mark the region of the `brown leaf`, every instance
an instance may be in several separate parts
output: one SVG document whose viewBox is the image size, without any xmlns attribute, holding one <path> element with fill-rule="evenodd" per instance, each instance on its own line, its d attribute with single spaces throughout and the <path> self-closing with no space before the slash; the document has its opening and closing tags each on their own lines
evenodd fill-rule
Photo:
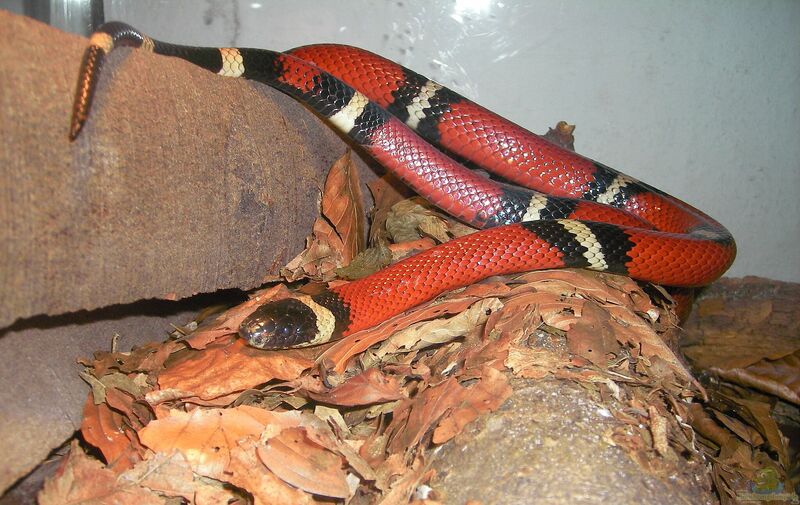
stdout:
<svg viewBox="0 0 800 505">
<path fill-rule="evenodd" d="M 365 238 L 366 218 L 363 208 L 363 202 L 357 170 L 352 162 L 349 151 L 333 164 L 327 178 L 321 202 L 321 216 L 315 220 L 311 237 L 307 238 L 305 250 L 290 261 L 281 271 L 281 275 L 290 282 L 305 278 L 320 281 L 330 281 L 335 278 L 336 270 L 348 264 L 357 254 L 365 249 Z"/>
<path fill-rule="evenodd" d="M 313 442 L 307 437 L 305 428 L 288 428 L 266 441 L 265 445 L 259 445 L 256 450 L 259 459 L 278 477 L 287 483 L 308 493 L 337 498 L 347 498 L 350 493 L 345 474 L 342 469 L 343 459 Z"/>
<path fill-rule="evenodd" d="M 167 398 L 173 400 L 177 398 L 196 397 L 206 400 L 210 400 L 246 390 L 274 379 L 291 380 L 296 378 L 304 371 L 313 366 L 313 360 L 308 357 L 313 350 L 264 351 L 247 346 L 243 340 L 237 338 L 232 341 L 214 344 L 201 351 L 187 351 L 191 355 L 159 374 L 158 381 L 161 390 L 147 394 L 148 402 L 156 403 L 159 398 Z"/>
<path fill-rule="evenodd" d="M 650 325 L 641 323 L 636 326 L 628 324 L 622 325 L 615 321 L 612 326 L 614 330 L 615 337 L 618 342 L 641 349 L 641 354 L 659 367 L 668 368 L 680 379 L 691 385 L 703 395 L 703 388 L 675 354 L 660 337 Z"/>
<path fill-rule="evenodd" d="M 380 242 L 374 247 L 371 247 L 361 252 L 345 267 L 340 268 L 336 270 L 337 276 L 342 279 L 353 280 L 367 276 L 389 265 L 392 261 L 392 252 L 384 243 Z"/>
<path fill-rule="evenodd" d="M 374 209 L 372 215 L 372 225 L 370 231 L 370 243 L 375 244 L 384 240 L 388 237 L 385 227 L 386 218 L 392 206 L 396 203 L 412 195 L 408 187 L 401 182 L 397 177 L 390 173 L 387 174 L 378 179 L 374 180 L 367 184 L 373 196 L 374 204 Z"/>
<path fill-rule="evenodd" d="M 285 484 L 260 463 L 256 455 L 256 449 L 261 437 L 269 439 L 290 428 L 302 427 L 310 441 L 343 457 L 337 459 L 341 462 L 345 460 L 361 475 L 370 478 L 372 471 L 347 443 L 338 441 L 332 433 L 328 425 L 314 415 L 301 413 L 297 411 L 274 412 L 247 406 L 223 409 L 195 409 L 191 414 L 178 410 L 170 410 L 161 414 L 161 418 L 153 421 L 139 432 L 142 442 L 154 451 L 169 454 L 178 451 L 184 456 L 195 473 L 233 484 L 246 490 L 254 496 L 257 503 L 314 503 L 310 496 Z"/>
<path fill-rule="evenodd" d="M 126 374 L 133 372 L 149 372 L 161 370 L 164 362 L 172 352 L 182 347 L 179 343 L 169 341 L 160 343 L 148 343 L 136 348 L 129 352 L 109 352 L 99 351 L 95 353 L 95 360 L 88 362 L 82 361 L 85 365 L 93 367 L 93 374 L 99 378 L 107 374 L 112 370 L 118 370 Z"/>
<path fill-rule="evenodd" d="M 179 451 L 169 455 L 162 453 L 151 453 L 150 457 L 124 473 L 119 478 L 120 482 L 129 482 L 156 492 L 160 495 L 171 497 L 182 497 L 190 503 L 203 504 L 222 504 L 227 503 L 236 497 L 231 491 L 224 488 L 222 482 L 202 478 L 193 472 L 186 458 Z"/>
<path fill-rule="evenodd" d="M 649 426 L 653 441 L 653 445 L 656 451 L 663 457 L 667 456 L 669 452 L 668 431 L 668 425 L 666 419 L 660 414 L 655 406 L 651 405 L 648 408 L 648 413 L 650 422 Z"/>
<path fill-rule="evenodd" d="M 542 136 L 557 145 L 574 152 L 574 135 L 575 125 L 571 125 L 564 121 L 559 121 L 554 128 L 548 128 L 548 131 Z"/>
<path fill-rule="evenodd" d="M 433 434 L 432 442 L 436 444 L 444 443 L 462 431 L 465 426 L 485 413 L 498 409 L 513 392 L 503 373 L 487 366 L 481 369 L 481 378 L 477 382 L 461 391 L 461 405 L 452 411 L 440 421 Z"/>
<path fill-rule="evenodd" d="M 446 220 L 442 218 L 433 210 L 428 202 L 418 197 L 403 200 L 393 205 L 387 217 L 385 226 L 389 235 L 395 243 L 414 241 L 425 236 L 432 237 L 440 243 L 448 241 L 449 237 L 447 233 Z"/>
<path fill-rule="evenodd" d="M 105 397 L 105 391 L 112 389 L 125 392 L 136 398 L 141 398 L 149 386 L 146 381 L 147 377 L 145 374 L 125 374 L 117 372 L 113 372 L 103 376 L 99 380 L 103 387 L 104 391 L 102 396 Z M 97 401 L 97 396 L 95 393 L 95 398 Z M 163 365 L 159 365 L 160 369 Z"/>
<path fill-rule="evenodd" d="M 764 443 L 764 440 L 758 432 L 758 431 L 742 422 L 714 409 L 713 413 L 719 421 L 723 425 L 753 447 L 756 447 Z"/>
<path fill-rule="evenodd" d="M 394 377 L 385 375 L 376 368 L 370 368 L 362 373 L 350 378 L 340 385 L 324 393 L 309 391 L 309 396 L 320 402 L 334 405 L 355 406 L 394 401 L 405 397 L 398 379 Z"/>
<path fill-rule="evenodd" d="M 390 438 L 388 449 L 392 452 L 398 452 L 404 454 L 413 453 L 425 434 L 433 427 L 446 412 L 460 402 L 462 388 L 455 378 L 451 377 L 436 385 L 425 389 L 412 399 L 405 400 L 394 410 L 392 421 L 386 431 Z"/>
<path fill-rule="evenodd" d="M 346 441 L 342 440 L 333 433 L 329 425 L 320 418 L 314 415 L 304 413 L 300 418 L 299 425 L 306 429 L 306 434 L 310 440 L 327 449 L 338 454 L 344 458 L 352 469 L 366 480 L 375 480 L 374 471 L 350 444 Z"/>
<path fill-rule="evenodd" d="M 129 468 L 142 459 L 131 445 L 129 438 L 125 432 L 129 428 L 126 424 L 123 416 L 109 408 L 107 404 L 103 403 L 95 405 L 90 394 L 84 406 L 83 417 L 81 424 L 81 433 L 87 442 L 100 450 L 108 464 L 114 466 L 120 471 Z"/>
<path fill-rule="evenodd" d="M 503 305 L 499 299 L 487 297 L 479 300 L 466 309 L 447 319 L 442 318 L 415 324 L 394 333 L 376 350 L 371 352 L 376 358 L 380 359 L 386 355 L 423 349 L 437 344 L 441 344 L 466 335 L 485 323 L 489 315 L 501 309 Z"/>
<path fill-rule="evenodd" d="M 771 448 L 778 454 L 779 460 L 784 469 L 790 467 L 787 444 L 786 446 L 786 441 L 780 429 L 772 415 L 772 405 L 766 402 L 744 398 L 729 398 L 741 408 L 736 412 L 748 420 L 753 427 L 764 437 Z"/>
<path fill-rule="evenodd" d="M 104 402 L 96 405 L 89 394 L 83 406 L 83 418 L 81 422 L 81 432 L 86 441 L 99 449 L 108 463 L 116 461 L 121 455 L 126 453 L 130 447 L 128 440 L 124 432 L 124 422 L 122 416 L 112 410 Z"/>
<path fill-rule="evenodd" d="M 250 437 L 258 440 L 266 425 L 291 426 L 295 424 L 287 416 L 248 406 L 239 406 L 234 408 L 224 409 L 196 409 L 190 413 L 183 412 L 179 410 L 170 410 L 168 417 L 155 420 L 139 431 L 139 436 L 143 444 L 154 451 L 170 454 L 176 450 L 184 455 L 196 473 L 214 478 L 221 478 L 231 461 L 231 452 L 236 446 L 236 441 Z"/>
<path fill-rule="evenodd" d="M 238 487 L 246 490 L 253 495 L 255 505 L 282 504 L 311 504 L 316 502 L 310 495 L 298 489 L 291 487 L 271 472 L 261 463 L 256 454 L 260 445 L 257 441 L 250 439 L 241 440 L 231 451 L 231 459 L 225 479 Z"/>
<path fill-rule="evenodd" d="M 583 304 L 582 316 L 568 332 L 567 344 L 570 352 L 587 360 L 600 368 L 605 368 L 611 355 L 620 355 L 620 347 L 616 340 L 613 325 L 608 312 L 602 309 L 595 303 L 591 301 Z"/>
<path fill-rule="evenodd" d="M 86 455 L 74 441 L 69 453 L 57 471 L 45 484 L 38 496 L 38 504 L 43 505 L 60 505 L 68 503 L 88 503 L 100 505 L 162 505 L 166 503 L 164 499 L 135 484 L 119 480 L 117 474 L 105 468 L 102 463 Z"/>
<path fill-rule="evenodd" d="M 421 454 L 417 454 L 409 466 L 403 465 L 403 471 L 396 474 L 401 477 L 392 481 L 387 492 L 377 501 L 377 505 L 404 505 L 408 504 L 413 492 L 417 488 L 424 477 L 426 468 Z"/>
<path fill-rule="evenodd" d="M 525 341 L 535 334 L 536 329 L 542 327 L 545 318 L 552 323 L 555 316 L 562 313 L 569 313 L 569 317 L 573 318 L 577 310 L 570 299 L 555 298 L 552 294 L 536 292 L 531 283 L 516 287 L 504 297 L 504 309 L 492 314 L 487 321 L 485 335 L 493 333 L 511 336 L 511 341 Z"/>
<path fill-rule="evenodd" d="M 561 269 L 557 270 L 534 271 L 522 274 L 515 279 L 520 282 L 535 282 L 537 291 L 548 292 L 565 296 L 573 296 L 580 292 L 582 297 L 594 300 L 604 307 L 608 304 L 617 305 L 633 305 L 638 312 L 647 312 L 654 308 L 648 297 L 642 293 L 636 282 L 627 277 L 578 269 Z"/>
<path fill-rule="evenodd" d="M 366 248 L 365 240 L 366 234 L 366 219 L 358 171 L 351 158 L 351 151 L 348 150 L 344 155 L 333 164 L 326 179 L 322 200 L 322 213 L 332 224 L 343 244 L 342 257 L 342 262 L 345 266 L 360 252 Z"/>
<path fill-rule="evenodd" d="M 734 368 L 726 370 L 712 366 L 710 370 L 726 380 L 748 386 L 772 394 L 789 402 L 800 405 L 800 350 L 781 358 L 773 360 L 765 359 L 744 368 Z"/>
<path fill-rule="evenodd" d="M 508 355 L 505 361 L 505 365 L 511 369 L 515 375 L 520 377 L 537 379 L 542 378 L 555 371 L 570 365 L 569 357 L 564 354 L 545 348 L 537 348 L 513 344 L 509 348 Z"/>
<path fill-rule="evenodd" d="M 697 403 L 693 403 L 688 406 L 689 420 L 690 424 L 698 433 L 712 441 L 717 445 L 721 447 L 728 445 L 733 437 L 729 432 L 720 426 L 706 413 L 701 404 Z"/>
<path fill-rule="evenodd" d="M 305 278 L 309 278 L 318 281 L 329 281 L 334 278 L 336 269 L 344 266 L 343 256 L 344 244 L 334 228 L 323 218 L 317 218 L 314 223 L 312 234 L 306 241 L 306 249 L 293 259 L 281 271 L 281 275 L 290 282 Z"/>
</svg>

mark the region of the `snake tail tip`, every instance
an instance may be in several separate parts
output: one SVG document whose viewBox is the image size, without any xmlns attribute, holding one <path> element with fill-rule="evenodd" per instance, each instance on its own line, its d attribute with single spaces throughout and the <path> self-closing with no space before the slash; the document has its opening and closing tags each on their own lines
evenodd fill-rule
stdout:
<svg viewBox="0 0 800 505">
<path fill-rule="evenodd" d="M 68 133 L 68 138 L 70 142 L 74 142 L 76 140 L 80 133 L 82 129 L 82 124 L 77 124 L 77 125 L 73 123 L 70 128 L 69 135 Z"/>
<path fill-rule="evenodd" d="M 88 115 L 84 109 L 86 109 L 76 106 L 71 118 L 68 136 L 70 142 L 75 141 L 82 131 L 87 121 Z"/>
</svg>

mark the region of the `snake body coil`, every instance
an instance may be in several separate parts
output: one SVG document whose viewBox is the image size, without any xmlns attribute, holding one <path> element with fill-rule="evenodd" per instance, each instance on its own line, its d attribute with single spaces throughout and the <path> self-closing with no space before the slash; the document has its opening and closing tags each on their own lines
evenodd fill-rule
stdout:
<svg viewBox="0 0 800 505">
<path fill-rule="evenodd" d="M 241 325 L 240 334 L 253 346 L 268 349 L 316 345 L 365 329 L 444 292 L 495 275 L 550 268 L 576 267 L 610 272 L 669 286 L 692 287 L 707 285 L 728 269 L 735 256 L 735 243 L 726 228 L 693 207 L 604 165 L 566 150 L 496 115 L 452 91 L 386 59 L 357 48 L 335 45 L 306 46 L 283 53 L 260 49 L 205 48 L 174 45 L 150 39 L 128 25 L 115 22 L 105 24 L 91 38 L 81 67 L 70 134 L 75 139 L 86 120 L 103 59 L 117 46 L 133 46 L 181 58 L 221 75 L 255 80 L 273 86 L 307 104 L 433 204 L 466 223 L 485 230 L 453 240 L 395 264 L 375 274 L 313 296 L 300 295 L 261 306 Z M 505 185 L 478 175 L 431 146 L 432 143 L 524 187 Z"/>
</svg>

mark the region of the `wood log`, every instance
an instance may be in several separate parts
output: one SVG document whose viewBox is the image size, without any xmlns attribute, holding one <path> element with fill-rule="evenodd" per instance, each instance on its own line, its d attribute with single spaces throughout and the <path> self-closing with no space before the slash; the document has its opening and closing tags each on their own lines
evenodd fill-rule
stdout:
<svg viewBox="0 0 800 505">
<path fill-rule="evenodd" d="M 87 40 L 60 32 L 25 18 L 0 12 L 0 90 L 0 144 L 0 219 L 1 328 L 17 318 L 95 308 L 147 298 L 177 299 L 222 288 L 255 288 L 301 250 L 316 215 L 320 191 L 327 169 L 348 147 L 333 131 L 297 102 L 265 86 L 241 80 L 225 79 L 180 60 L 129 49 L 114 50 L 107 62 L 87 127 L 74 143 L 68 141 L 67 132 L 78 69 Z"/>
</svg>

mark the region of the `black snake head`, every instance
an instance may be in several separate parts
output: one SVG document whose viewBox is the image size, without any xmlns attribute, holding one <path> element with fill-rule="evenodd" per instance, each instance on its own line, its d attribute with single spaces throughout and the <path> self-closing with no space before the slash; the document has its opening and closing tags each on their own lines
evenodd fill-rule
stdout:
<svg viewBox="0 0 800 505">
<path fill-rule="evenodd" d="M 288 298 L 267 303 L 259 307 L 243 321 L 239 329 L 239 335 L 247 341 L 253 347 L 264 349 L 281 349 L 313 345 L 319 336 L 317 317 L 314 311 L 303 301 L 293 298 Z"/>
</svg>

